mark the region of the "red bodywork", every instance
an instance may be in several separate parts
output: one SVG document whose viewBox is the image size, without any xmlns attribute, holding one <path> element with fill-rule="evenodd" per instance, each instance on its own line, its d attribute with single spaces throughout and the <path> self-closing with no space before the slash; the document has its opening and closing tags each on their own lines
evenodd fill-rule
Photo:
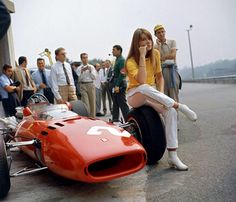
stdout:
<svg viewBox="0 0 236 202">
<path fill-rule="evenodd" d="M 112 131 L 122 134 L 124 132 L 128 133 L 121 128 L 101 120 L 82 117 L 66 109 L 65 105 L 55 105 L 51 106 L 45 105 L 38 105 L 36 110 L 34 107 L 28 108 L 24 114 L 30 116 L 24 117 L 23 121 L 18 125 L 16 133 L 16 141 L 25 141 L 31 139 L 38 139 L 41 147 L 37 148 L 34 146 L 25 146 L 21 149 L 32 158 L 47 167 L 53 172 L 59 175 L 70 179 L 88 182 L 97 182 L 106 181 L 131 174 L 143 168 L 146 163 L 146 153 L 144 149 L 140 144 L 133 136 L 127 137 L 114 135 Z M 102 134 L 88 134 L 91 128 L 95 129 L 101 133 Z"/>
</svg>

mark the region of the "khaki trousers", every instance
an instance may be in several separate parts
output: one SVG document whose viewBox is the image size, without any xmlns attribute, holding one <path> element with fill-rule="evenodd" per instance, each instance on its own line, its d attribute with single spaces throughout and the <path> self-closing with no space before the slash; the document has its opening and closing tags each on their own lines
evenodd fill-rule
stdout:
<svg viewBox="0 0 236 202">
<path fill-rule="evenodd" d="M 80 83 L 80 89 L 81 97 L 81 101 L 85 104 L 88 111 L 90 117 L 95 118 L 96 112 L 96 92 L 95 87 L 93 83 Z"/>
<path fill-rule="evenodd" d="M 72 101 L 77 100 L 76 92 L 75 87 L 76 86 L 72 86 L 66 85 L 68 86 L 59 86 L 59 93 L 64 101 Z"/>
</svg>

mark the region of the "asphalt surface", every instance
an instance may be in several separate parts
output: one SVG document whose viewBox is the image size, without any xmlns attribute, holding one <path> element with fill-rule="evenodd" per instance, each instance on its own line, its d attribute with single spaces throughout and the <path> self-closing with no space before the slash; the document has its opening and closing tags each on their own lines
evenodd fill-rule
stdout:
<svg viewBox="0 0 236 202">
<path fill-rule="evenodd" d="M 182 102 L 188 104 L 197 112 L 199 119 L 196 123 L 192 123 L 180 114 L 179 130 L 179 156 L 189 167 L 189 171 L 179 172 L 168 167 L 166 154 L 160 162 L 154 166 L 147 166 L 138 173 L 119 179 L 110 182 L 94 184 L 89 184 L 67 180 L 55 175 L 49 171 L 43 171 L 39 173 L 19 177 L 11 178 L 12 186 L 7 198 L 3 201 L 22 201 L 26 202 L 31 201 L 99 201 L 142 201 L 210 201 L 215 202 L 220 201 L 225 202 L 232 201 L 236 201 L 236 85 L 204 84 L 184 84 L 180 96 Z M 13 155 L 14 161 L 12 167 L 12 171 L 16 171 L 30 164 L 30 159 L 22 153 L 14 152 Z"/>
</svg>

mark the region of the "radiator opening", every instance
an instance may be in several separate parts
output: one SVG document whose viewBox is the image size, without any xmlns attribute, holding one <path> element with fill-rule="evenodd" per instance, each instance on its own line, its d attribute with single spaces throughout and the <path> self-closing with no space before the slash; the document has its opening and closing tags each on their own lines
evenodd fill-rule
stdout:
<svg viewBox="0 0 236 202">
<path fill-rule="evenodd" d="M 88 166 L 88 173 L 94 177 L 104 177 L 106 176 L 120 174 L 126 172 L 130 172 L 131 170 L 135 170 L 140 168 L 145 162 L 146 161 L 145 156 L 143 153 L 136 153 L 132 154 L 128 154 L 115 157 L 103 160 L 93 163 Z"/>
</svg>

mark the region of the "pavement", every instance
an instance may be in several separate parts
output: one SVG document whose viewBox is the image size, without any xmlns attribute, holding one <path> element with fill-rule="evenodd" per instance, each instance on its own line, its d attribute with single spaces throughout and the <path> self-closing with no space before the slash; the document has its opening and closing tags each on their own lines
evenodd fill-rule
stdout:
<svg viewBox="0 0 236 202">
<path fill-rule="evenodd" d="M 30 175 L 11 178 L 12 187 L 8 195 L 4 200 L 9 202 L 52 201 L 69 201 L 104 202 L 108 201 L 121 202 L 129 202 L 162 201 L 166 202 L 179 201 L 183 202 L 187 201 L 232 202 L 236 201 L 236 85 L 184 83 L 180 95 L 181 102 L 187 104 L 197 112 L 199 120 L 194 123 L 189 121 L 181 113 L 179 117 L 179 156 L 189 167 L 189 171 L 179 171 L 169 168 L 167 161 L 167 155 L 165 154 L 158 164 L 153 166 L 147 166 L 142 170 L 132 175 L 104 183 L 90 184 L 72 181 L 64 179 L 48 171 L 44 171 Z M 16 171 L 30 164 L 31 160 L 25 155 L 19 152 L 13 152 L 13 158 L 14 160 L 11 172 Z M 105 119 L 109 119 L 108 115 Z"/>
</svg>

